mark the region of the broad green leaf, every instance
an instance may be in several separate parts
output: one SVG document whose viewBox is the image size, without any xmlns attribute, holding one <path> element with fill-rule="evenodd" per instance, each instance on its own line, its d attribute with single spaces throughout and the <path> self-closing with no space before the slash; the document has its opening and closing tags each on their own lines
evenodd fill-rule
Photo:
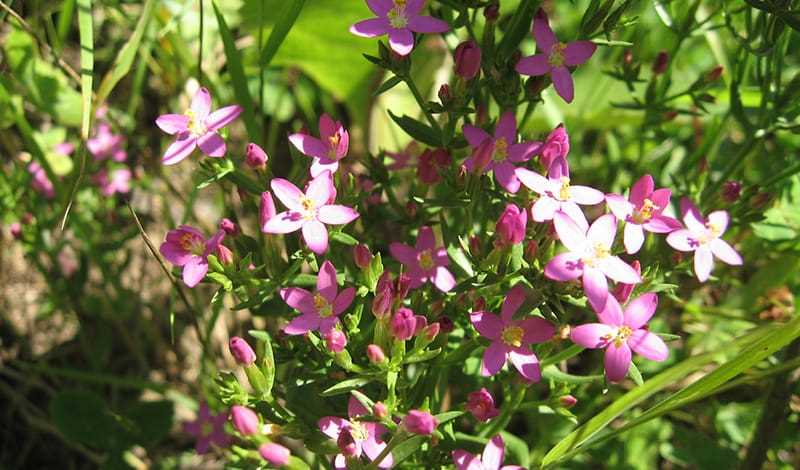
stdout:
<svg viewBox="0 0 800 470">
<path fill-rule="evenodd" d="M 121 448 L 124 439 L 122 435 L 126 432 L 108 408 L 102 398 L 92 392 L 80 391 L 63 391 L 54 396 L 49 405 L 51 418 L 57 429 L 70 441 L 80 443 L 96 449 L 102 449 L 107 450 Z"/>
</svg>

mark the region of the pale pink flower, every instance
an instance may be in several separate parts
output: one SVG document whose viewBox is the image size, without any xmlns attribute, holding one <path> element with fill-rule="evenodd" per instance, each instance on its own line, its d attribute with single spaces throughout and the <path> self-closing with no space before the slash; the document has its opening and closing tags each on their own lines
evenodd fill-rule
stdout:
<svg viewBox="0 0 800 470">
<path fill-rule="evenodd" d="M 475 455 L 463 449 L 458 449 L 452 452 L 452 457 L 457 470 L 524 470 L 524 468 L 516 465 L 502 465 L 504 460 L 505 448 L 504 441 L 500 435 L 494 435 L 487 443 L 481 456 Z"/>
<path fill-rule="evenodd" d="M 388 34 L 390 47 L 398 54 L 402 56 L 408 55 L 414 47 L 414 37 L 413 32 L 420 33 L 442 33 L 449 30 L 449 25 L 444 21 L 428 16 L 420 15 L 426 0 L 367 0 L 367 4 L 370 9 L 377 17 L 364 20 L 354 24 L 350 28 L 350 32 L 358 36 L 371 38 Z"/>
<path fill-rule="evenodd" d="M 320 139 L 304 133 L 296 133 L 289 136 L 290 142 L 304 155 L 314 157 L 310 171 L 311 177 L 316 177 L 326 171 L 334 173 L 338 170 L 340 160 L 346 156 L 349 148 L 349 134 L 339 121 L 334 121 L 328 114 L 324 113 L 320 116 L 319 123 Z"/>
<path fill-rule="evenodd" d="M 197 228 L 186 225 L 182 225 L 176 229 L 169 231 L 164 242 L 160 245 L 159 252 L 174 265 L 183 267 L 183 281 L 189 287 L 194 287 L 204 278 L 208 270 L 208 255 L 216 253 L 225 235 L 224 230 L 219 230 L 215 235 L 207 240 Z"/>
<path fill-rule="evenodd" d="M 279 444 L 272 442 L 267 442 L 259 446 L 259 455 L 269 464 L 277 467 L 281 467 L 285 466 L 289 463 L 291 454 L 289 449 Z"/>
<path fill-rule="evenodd" d="M 38 162 L 30 162 L 27 168 L 32 177 L 31 184 L 34 190 L 46 197 L 44 198 L 51 199 L 55 197 L 55 191 L 54 186 L 44 169 Z"/>
<path fill-rule="evenodd" d="M 125 194 L 130 192 L 130 181 L 132 177 L 132 172 L 127 168 L 119 168 L 111 171 L 111 177 L 106 169 L 102 169 L 94 175 L 93 180 L 100 188 L 100 193 L 107 197 L 110 197 L 117 193 Z"/>
<path fill-rule="evenodd" d="M 127 159 L 127 154 L 122 146 L 125 140 L 123 135 L 113 133 L 109 124 L 105 123 L 101 123 L 96 126 L 94 135 L 86 141 L 86 147 L 96 161 L 99 161 L 111 158 L 115 161 L 122 162 Z"/>
<path fill-rule="evenodd" d="M 429 281 L 434 283 L 438 289 L 444 292 L 451 290 L 456 284 L 455 279 L 448 269 L 449 259 L 445 247 L 436 247 L 436 242 L 432 229 L 426 225 L 419 229 L 417 241 L 414 248 L 401 243 L 394 242 L 390 244 L 390 252 L 395 259 L 406 266 L 411 288 L 417 288 Z"/>
<path fill-rule="evenodd" d="M 209 451 L 212 445 L 223 448 L 231 444 L 231 438 L 225 431 L 225 424 L 228 419 L 228 413 L 224 412 L 214 415 L 212 415 L 206 403 L 201 403 L 198 414 L 197 419 L 191 422 L 184 422 L 183 427 L 184 432 L 193 435 L 196 439 L 195 449 L 198 454 L 203 454 Z"/>
<path fill-rule="evenodd" d="M 348 403 L 348 419 L 331 416 L 321 418 L 318 422 L 318 426 L 321 432 L 340 444 L 340 448 L 345 447 L 350 457 L 358 458 L 365 454 L 371 462 L 378 457 L 385 448 L 387 444 L 383 441 L 383 437 L 388 431 L 384 425 L 375 422 L 359 420 L 363 416 L 369 416 L 370 412 L 356 399 L 351 396 Z M 334 464 L 335 468 L 341 469 L 347 468 L 344 454 L 339 454 L 335 457 Z M 390 468 L 393 464 L 391 452 L 377 465 L 381 468 Z"/>
<path fill-rule="evenodd" d="M 317 291 L 313 294 L 302 288 L 293 287 L 281 289 L 280 294 L 282 299 L 290 306 L 299 311 L 301 315 L 295 318 L 282 330 L 290 335 L 297 335 L 304 334 L 310 331 L 320 331 L 323 335 L 329 332 L 338 322 L 338 316 L 349 307 L 355 296 L 355 289 L 350 287 L 338 292 L 336 269 L 330 261 L 325 261 L 321 267 L 317 277 Z"/>
</svg>

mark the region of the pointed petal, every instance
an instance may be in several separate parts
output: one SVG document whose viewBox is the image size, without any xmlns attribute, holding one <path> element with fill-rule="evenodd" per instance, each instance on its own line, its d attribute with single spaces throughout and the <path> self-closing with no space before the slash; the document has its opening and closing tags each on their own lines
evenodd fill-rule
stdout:
<svg viewBox="0 0 800 470">
<path fill-rule="evenodd" d="M 318 255 L 324 254 L 328 248 L 328 233 L 326 227 L 318 221 L 314 221 L 313 220 L 305 223 L 302 227 L 302 232 L 303 238 L 311 251 Z"/>
<path fill-rule="evenodd" d="M 606 347 L 604 362 L 607 379 L 611 382 L 618 382 L 626 377 L 631 362 L 631 351 L 628 345 L 623 342 L 618 348 L 613 341 Z"/>
<path fill-rule="evenodd" d="M 209 132 L 198 138 L 197 143 L 203 153 L 211 157 L 223 157 L 226 152 L 226 145 L 222 137 L 215 132 Z"/>
<path fill-rule="evenodd" d="M 484 470 L 483 466 L 479 458 L 475 455 L 462 449 L 457 449 L 452 452 L 452 458 L 457 470 Z"/>
<path fill-rule="evenodd" d="M 713 265 L 713 259 L 712 252 L 709 246 L 705 245 L 702 245 L 695 250 L 694 261 L 694 269 L 697 277 L 701 282 L 705 282 L 709 278 Z"/>
<path fill-rule="evenodd" d="M 182 266 L 188 262 L 193 255 L 189 252 L 185 250 L 177 243 L 173 243 L 168 240 L 162 243 L 159 248 L 159 252 L 172 264 L 178 266 Z"/>
<path fill-rule="evenodd" d="M 552 46 L 558 42 L 556 37 L 549 25 L 549 21 L 547 16 L 543 9 L 539 9 L 534 18 L 533 33 L 536 43 L 538 49 L 547 53 L 551 50 Z"/>
<path fill-rule="evenodd" d="M 666 207 L 670 206 L 671 190 L 666 188 L 661 188 L 653 191 L 650 197 L 654 204 L 659 207 L 659 212 L 663 211 Z"/>
<path fill-rule="evenodd" d="M 158 117 L 155 122 L 159 128 L 168 134 L 172 135 L 187 131 L 187 126 L 189 122 L 190 118 L 183 114 L 165 114 Z"/>
<path fill-rule="evenodd" d="M 704 233 L 706 229 L 705 225 L 706 221 L 698 209 L 686 198 L 681 198 L 681 209 L 684 223 L 689 230 L 694 234 Z"/>
<path fill-rule="evenodd" d="M 584 270 L 582 278 L 583 288 L 590 304 L 596 312 L 604 310 L 608 296 L 608 286 L 606 277 L 600 269 L 588 267 L 584 267 Z"/>
<path fill-rule="evenodd" d="M 412 16 L 408 21 L 407 27 L 412 31 L 419 33 L 442 33 L 449 30 L 449 24 L 442 20 L 428 16 Z"/>
<path fill-rule="evenodd" d="M 589 242 L 586 233 L 566 214 L 558 210 L 554 215 L 553 219 L 555 230 L 558 235 L 561 242 L 572 252 L 582 253 Z M 594 231 L 598 232 L 606 227 L 604 223 Z M 592 225 L 589 230 L 591 232 L 593 227 L 603 218 L 602 217 Z"/>
<path fill-rule="evenodd" d="M 351 222 L 359 217 L 359 213 L 352 208 L 341 205 L 326 205 L 319 208 L 317 218 L 323 223 L 331 225 L 343 225 Z"/>
<path fill-rule="evenodd" d="M 530 317 L 515 323 L 524 330 L 523 343 L 528 344 L 536 344 L 545 342 L 550 340 L 555 333 L 555 329 L 553 325 L 544 319 L 537 317 Z"/>
<path fill-rule="evenodd" d="M 598 317 L 603 324 L 615 326 L 622 326 L 624 323 L 624 315 L 619 302 L 614 296 L 609 296 L 603 310 L 597 313 Z"/>
<path fill-rule="evenodd" d="M 270 185 L 273 193 L 289 210 L 300 211 L 303 209 L 302 205 L 300 201 L 304 196 L 303 192 L 293 184 L 287 180 L 280 178 L 276 178 L 272 180 Z"/>
<path fill-rule="evenodd" d="M 563 52 L 565 65 L 572 67 L 579 65 L 587 61 L 594 53 L 597 47 L 592 41 L 576 41 L 567 44 Z"/>
<path fill-rule="evenodd" d="M 349 31 L 353 34 L 362 37 L 372 38 L 386 34 L 391 28 L 389 21 L 385 18 L 372 18 L 360 21 L 350 26 Z"/>
<path fill-rule="evenodd" d="M 687 252 L 693 251 L 697 248 L 697 244 L 691 233 L 688 229 L 680 229 L 670 233 L 667 237 L 666 242 L 673 248 L 680 251 Z"/>
<path fill-rule="evenodd" d="M 389 43 L 392 50 L 402 56 L 408 55 L 412 50 L 414 46 L 414 40 L 412 32 L 407 29 L 398 29 L 390 28 L 389 33 Z"/>
<path fill-rule="evenodd" d="M 205 123 L 209 131 L 215 131 L 226 126 L 238 117 L 242 113 L 243 109 L 240 105 L 231 105 L 219 109 L 211 113 L 206 119 Z"/>
<path fill-rule="evenodd" d="M 484 376 L 492 376 L 498 373 L 502 368 L 504 366 L 507 359 L 506 354 L 506 349 L 504 345 L 498 341 L 494 341 L 485 349 L 481 365 L 481 374 Z"/>
<path fill-rule="evenodd" d="M 288 305 L 304 314 L 316 314 L 316 309 L 313 299 L 313 295 L 305 289 L 294 287 L 287 288 L 281 289 L 280 294 L 281 297 Z"/>
<path fill-rule="evenodd" d="M 714 226 L 717 230 L 720 235 L 725 232 L 727 228 L 729 221 L 729 217 L 727 211 L 713 211 L 708 216 L 708 223 Z"/>
<path fill-rule="evenodd" d="M 500 117 L 495 129 L 495 139 L 504 138 L 507 144 L 511 144 L 515 142 L 517 133 L 516 124 L 516 119 L 513 111 L 505 111 Z"/>
<path fill-rule="evenodd" d="M 496 164 L 493 169 L 495 178 L 505 190 L 512 194 L 518 192 L 520 186 L 520 182 L 515 173 L 515 167 L 509 161 L 503 161 Z"/>
<path fill-rule="evenodd" d="M 435 247 L 435 239 L 433 231 L 429 226 L 424 226 L 419 229 L 418 236 L 416 244 L 416 251 L 429 250 L 433 250 Z"/>
<path fill-rule="evenodd" d="M 334 314 L 338 316 L 348 308 L 352 303 L 354 299 L 355 295 L 355 290 L 352 286 L 341 291 L 337 296 L 334 302 L 333 306 Z"/>
<path fill-rule="evenodd" d="M 641 225 L 636 224 L 629 222 L 625 223 L 624 232 L 624 245 L 628 254 L 633 254 L 638 252 L 644 243 L 645 237 L 644 231 Z"/>
<path fill-rule="evenodd" d="M 552 220 L 556 212 L 560 206 L 559 202 L 548 196 L 543 196 L 537 199 L 531 208 L 531 214 L 534 221 L 541 222 Z"/>
<path fill-rule="evenodd" d="M 407 266 L 417 266 L 417 250 L 407 245 L 396 242 L 390 243 L 390 254 L 399 262 Z"/>
<path fill-rule="evenodd" d="M 570 337 L 571 341 L 581 346 L 592 349 L 603 348 L 608 345 L 608 337 L 614 335 L 616 328 L 602 323 L 590 323 L 581 325 L 571 328 L 570 333 Z"/>
<path fill-rule="evenodd" d="M 197 139 L 193 137 L 188 136 L 183 139 L 179 139 L 174 142 L 167 148 L 163 157 L 162 162 L 165 165 L 172 165 L 178 163 L 190 155 L 196 147 Z"/>
<path fill-rule="evenodd" d="M 553 68 L 550 73 L 553 84 L 558 94 L 563 98 L 565 102 L 570 103 L 573 101 L 574 95 L 574 87 L 573 80 L 569 71 L 566 67 L 562 66 Z"/>
<path fill-rule="evenodd" d="M 298 133 L 289 135 L 289 140 L 299 151 L 305 155 L 321 158 L 327 158 L 329 148 L 320 140 L 309 135 Z"/>
<path fill-rule="evenodd" d="M 578 205 L 571 201 L 568 201 L 560 203 L 560 211 L 564 212 L 585 234 L 589 228 L 589 224 L 584 214 Z"/>
<path fill-rule="evenodd" d="M 491 438 L 484 448 L 481 460 L 485 470 L 499 470 L 504 460 L 504 443 L 502 437 L 498 434 Z"/>
<path fill-rule="evenodd" d="M 543 176 L 525 168 L 517 168 L 515 172 L 522 184 L 539 194 L 545 194 L 549 189 L 549 181 Z"/>
<path fill-rule="evenodd" d="M 541 371 L 538 359 L 536 355 L 526 349 L 518 348 L 509 352 L 509 357 L 512 363 L 523 378 L 530 382 L 538 382 L 541 378 Z"/>
<path fill-rule="evenodd" d="M 466 123 L 463 127 L 462 131 L 467 141 L 471 147 L 476 148 L 487 139 L 492 138 L 487 132 L 480 128 Z"/>
<path fill-rule="evenodd" d="M 590 187 L 578 185 L 572 185 L 570 188 L 570 192 L 571 200 L 582 205 L 593 205 L 598 204 L 604 201 L 605 195 L 600 191 Z"/>
<path fill-rule="evenodd" d="M 643 205 L 644 199 L 650 197 L 650 196 L 654 189 L 654 181 L 652 176 L 648 174 L 641 176 L 641 178 L 635 182 L 631 189 L 629 199 L 635 206 L 640 207 Z"/>
<path fill-rule="evenodd" d="M 472 324 L 482 336 L 495 341 L 499 341 L 504 327 L 503 321 L 496 315 L 489 312 L 480 311 L 470 314 L 470 320 Z"/>
<path fill-rule="evenodd" d="M 207 260 L 199 256 L 195 256 L 187 261 L 183 268 L 183 280 L 186 285 L 191 288 L 197 285 L 205 276 L 208 270 Z"/>
<path fill-rule="evenodd" d="M 366 440 L 362 442 L 362 449 L 369 459 L 370 461 L 374 461 L 383 451 L 386 447 L 387 443 L 377 441 L 374 434 L 369 432 L 372 429 L 383 426 L 376 423 L 365 422 L 363 424 L 367 430 L 369 436 Z M 390 452 L 378 465 L 379 468 L 391 468 L 393 465 L 393 458 Z"/>
<path fill-rule="evenodd" d="M 435 272 L 433 282 L 439 290 L 443 292 L 447 292 L 451 290 L 456 284 L 455 279 L 450 271 L 446 267 L 442 266 L 435 267 Z"/>
<path fill-rule="evenodd" d="M 286 334 L 293 335 L 300 335 L 308 333 L 310 331 L 314 331 L 320 329 L 320 317 L 317 313 L 309 314 L 304 313 L 290 321 L 283 329 Z"/>
<path fill-rule="evenodd" d="M 628 345 L 634 352 L 648 359 L 659 362 L 665 360 L 669 355 L 669 351 L 667 346 L 661 338 L 654 334 L 644 329 L 635 330 L 628 340 Z"/>
<path fill-rule="evenodd" d="M 501 316 L 504 322 L 505 323 L 509 322 L 513 316 L 525 301 L 526 299 L 526 290 L 522 284 L 517 284 L 509 290 L 506 295 L 501 308 Z"/>
<path fill-rule="evenodd" d="M 349 421 L 338 417 L 329 416 L 321 418 L 318 422 L 318 427 L 321 432 L 333 440 L 338 439 L 339 435 L 343 429 L 348 429 L 350 425 Z"/>
<path fill-rule="evenodd" d="M 196 120 L 203 121 L 209 115 L 211 107 L 211 99 L 210 94 L 205 87 L 201 87 L 196 92 L 191 101 L 190 107 Z"/>
<path fill-rule="evenodd" d="M 600 244 L 609 250 L 613 245 L 617 228 L 617 218 L 612 214 L 605 214 L 594 221 L 587 232 L 586 237 L 591 244 Z"/>
<path fill-rule="evenodd" d="M 540 53 L 530 56 L 524 57 L 518 61 L 515 67 L 515 70 L 522 75 L 535 76 L 540 76 L 548 73 L 551 69 L 548 59 L 548 55 L 544 53 Z"/>
<path fill-rule="evenodd" d="M 327 158 L 320 158 L 314 157 L 312 164 L 309 171 L 312 178 L 315 178 L 327 171 L 332 174 L 337 173 L 339 166 L 339 161 L 331 160 Z"/>
<path fill-rule="evenodd" d="M 635 330 L 644 327 L 656 311 L 658 304 L 658 297 L 656 293 L 646 293 L 629 302 L 624 313 L 624 324 Z"/>
<path fill-rule="evenodd" d="M 367 0 L 367 4 L 370 10 L 377 16 L 382 17 L 386 16 L 389 11 L 394 7 L 394 3 L 390 0 Z"/>
<path fill-rule="evenodd" d="M 580 255 L 573 253 L 563 253 L 556 256 L 549 261 L 545 268 L 545 276 L 550 279 L 564 282 L 576 279 L 583 274 L 583 266 L 580 260 Z"/>
<path fill-rule="evenodd" d="M 641 277 L 634 268 L 617 256 L 609 256 L 602 260 L 599 267 L 605 275 L 617 282 L 628 284 L 635 284 L 641 282 Z"/>
<path fill-rule="evenodd" d="M 262 227 L 262 232 L 274 234 L 287 234 L 301 229 L 305 221 L 299 212 L 286 211 L 277 214 L 269 219 Z"/>
<path fill-rule="evenodd" d="M 336 297 L 338 289 L 336 268 L 334 266 L 328 259 L 321 266 L 318 273 L 316 285 L 318 293 L 322 295 L 328 302 L 333 302 Z"/>
<path fill-rule="evenodd" d="M 742 258 L 735 249 L 731 247 L 728 243 L 718 237 L 710 242 L 710 248 L 714 255 L 715 256 L 722 261 L 730 265 L 741 265 L 743 262 Z"/>
<path fill-rule="evenodd" d="M 642 225 L 646 230 L 655 233 L 669 233 L 682 228 L 682 224 L 674 218 L 662 215 L 654 215 L 650 220 Z"/>
<path fill-rule="evenodd" d="M 508 153 L 508 161 L 515 163 L 519 163 L 527 161 L 540 150 L 542 143 L 538 141 L 526 141 L 516 144 L 510 145 Z"/>
<path fill-rule="evenodd" d="M 606 203 L 611 212 L 620 220 L 624 220 L 633 213 L 634 205 L 622 196 L 618 194 L 612 193 L 605 195 Z"/>
<path fill-rule="evenodd" d="M 327 204 L 330 199 L 335 193 L 335 188 L 333 184 L 332 176 L 330 172 L 324 172 L 310 181 L 306 190 L 305 196 L 313 202 L 317 208 L 320 208 Z"/>
</svg>

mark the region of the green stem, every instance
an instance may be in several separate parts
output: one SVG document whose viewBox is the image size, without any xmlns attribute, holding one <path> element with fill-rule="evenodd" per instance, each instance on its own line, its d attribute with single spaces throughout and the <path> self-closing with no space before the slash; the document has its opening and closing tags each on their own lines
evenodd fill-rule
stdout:
<svg viewBox="0 0 800 470">
<path fill-rule="evenodd" d="M 203 82 L 202 67 L 203 42 L 204 30 L 204 4 L 203 0 L 199 0 L 199 44 L 197 62 L 197 79 L 201 86 Z"/>
<path fill-rule="evenodd" d="M 419 90 L 413 80 L 410 76 L 400 76 L 407 85 L 428 121 L 432 127 L 438 131 L 439 135 L 441 135 L 441 128 L 438 123 L 428 109 L 424 99 L 421 94 Z"/>
</svg>

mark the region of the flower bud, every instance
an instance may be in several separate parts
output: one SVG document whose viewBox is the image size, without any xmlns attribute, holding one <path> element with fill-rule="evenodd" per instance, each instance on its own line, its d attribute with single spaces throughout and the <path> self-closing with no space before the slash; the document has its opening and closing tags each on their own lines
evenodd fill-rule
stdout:
<svg viewBox="0 0 800 470">
<path fill-rule="evenodd" d="M 535 240 L 531 240 L 526 244 L 524 254 L 525 258 L 530 260 L 536 258 L 538 251 L 538 242 Z"/>
<path fill-rule="evenodd" d="M 438 322 L 440 326 L 440 332 L 446 334 L 447 334 L 453 331 L 455 326 L 452 320 L 448 316 L 444 316 L 439 318 Z"/>
<path fill-rule="evenodd" d="M 404 299 L 408 293 L 410 289 L 411 279 L 408 275 L 404 273 L 400 273 L 397 278 L 396 282 L 395 293 L 396 298 L 400 299 Z"/>
<path fill-rule="evenodd" d="M 741 196 L 742 184 L 738 181 L 731 180 L 724 183 L 722 189 L 722 198 L 727 202 L 731 203 L 735 202 Z"/>
<path fill-rule="evenodd" d="M 449 84 L 442 84 L 439 89 L 437 93 L 441 103 L 445 108 L 451 103 L 453 98 Z"/>
<path fill-rule="evenodd" d="M 574 406 L 578 401 L 574 396 L 570 395 L 564 395 L 559 398 L 559 404 L 565 408 L 570 408 Z"/>
<path fill-rule="evenodd" d="M 355 457 L 358 451 L 358 447 L 353 436 L 349 429 L 342 429 L 337 439 L 337 446 L 341 452 L 345 457 Z"/>
<path fill-rule="evenodd" d="M 706 73 L 703 80 L 707 83 L 712 83 L 718 80 L 721 76 L 724 70 L 723 66 L 718 65 Z"/>
<path fill-rule="evenodd" d="M 248 436 L 257 434 L 259 431 L 259 419 L 257 414 L 252 410 L 244 406 L 236 405 L 231 408 L 230 416 L 234 427 L 241 435 Z"/>
<path fill-rule="evenodd" d="M 266 168 L 266 164 L 268 160 L 268 156 L 261 147 L 254 143 L 249 143 L 247 147 L 246 154 L 246 164 L 253 169 L 262 170 Z"/>
<path fill-rule="evenodd" d="M 527 210 L 521 210 L 514 204 L 509 203 L 500 217 L 496 224 L 496 232 L 499 237 L 502 244 L 508 245 L 512 245 L 520 243 L 524 240 L 527 222 Z"/>
<path fill-rule="evenodd" d="M 373 257 L 369 249 L 366 245 L 362 244 L 357 244 L 353 249 L 353 253 L 354 261 L 357 266 L 362 269 L 368 268 Z"/>
<path fill-rule="evenodd" d="M 231 220 L 227 218 L 223 218 L 220 222 L 219 227 L 221 230 L 225 231 L 227 235 L 231 235 L 232 236 L 238 234 L 238 228 L 235 223 Z"/>
<path fill-rule="evenodd" d="M 229 265 L 233 263 L 233 254 L 231 250 L 225 246 L 220 244 L 217 248 L 216 254 L 220 262 L 224 265 Z"/>
<path fill-rule="evenodd" d="M 618 283 L 614 290 L 612 294 L 622 305 L 629 299 L 635 285 L 631 284 Z M 631 264 L 631 266 L 637 273 L 637 274 L 641 275 L 641 265 L 638 260 L 634 260 Z"/>
<path fill-rule="evenodd" d="M 429 325 L 423 329 L 423 333 L 424 337 L 427 342 L 432 342 L 440 332 L 441 327 L 439 322 L 434 322 Z"/>
<path fill-rule="evenodd" d="M 266 225 L 269 220 L 276 215 L 277 212 L 275 204 L 271 194 L 269 191 L 266 191 L 261 194 L 261 198 L 259 220 L 262 232 L 265 232 Z"/>
<path fill-rule="evenodd" d="M 262 444 L 259 448 L 259 453 L 263 459 L 273 466 L 279 467 L 287 465 L 289 463 L 290 455 L 289 449 L 279 444 L 270 442 Z"/>
<path fill-rule="evenodd" d="M 375 364 L 379 364 L 383 363 L 386 359 L 384 352 L 381 347 L 375 344 L 369 344 L 366 349 L 366 353 L 370 363 Z"/>
<path fill-rule="evenodd" d="M 466 80 L 470 80 L 476 77 L 480 71 L 481 59 L 481 51 L 477 43 L 471 39 L 463 42 L 457 46 L 454 53 L 455 67 L 455 73 Z"/>
<path fill-rule="evenodd" d="M 9 227 L 9 231 L 11 235 L 14 239 L 19 240 L 22 238 L 22 226 L 20 222 L 13 222 Z"/>
<path fill-rule="evenodd" d="M 390 326 L 391 331 L 394 338 L 400 341 L 404 341 L 412 338 L 416 331 L 417 319 L 414 314 L 410 309 L 404 307 L 400 307 L 391 319 Z"/>
<path fill-rule="evenodd" d="M 407 202 L 407 203 L 405 207 L 407 215 L 412 218 L 416 216 L 417 212 L 417 205 L 412 201 Z"/>
<path fill-rule="evenodd" d="M 332 329 L 324 335 L 326 346 L 328 350 L 334 353 L 339 353 L 343 351 L 347 344 L 347 338 L 344 332 L 340 330 L 336 329 Z"/>
<path fill-rule="evenodd" d="M 539 95 L 543 90 L 549 86 L 549 82 L 542 76 L 536 76 L 534 77 L 530 77 L 526 80 L 525 85 L 525 89 L 527 96 L 531 97 L 535 97 Z"/>
<path fill-rule="evenodd" d="M 434 431 L 438 423 L 437 419 L 428 412 L 419 410 L 410 410 L 403 420 L 402 424 L 407 431 L 414 434 L 423 435 L 431 435 Z"/>
<path fill-rule="evenodd" d="M 624 52 L 623 57 L 623 63 L 625 66 L 629 66 L 633 64 L 633 54 L 631 49 L 628 49 Z"/>
<path fill-rule="evenodd" d="M 470 158 L 472 159 L 473 165 L 472 172 L 477 175 L 481 175 L 488 164 L 491 160 L 494 153 L 494 139 L 489 139 L 487 138 L 477 147 L 473 151 Z"/>
<path fill-rule="evenodd" d="M 669 62 L 669 55 L 667 51 L 661 50 L 657 55 L 652 65 L 652 71 L 654 75 L 658 75 L 663 74 L 666 70 L 668 66 Z"/>
<path fill-rule="evenodd" d="M 492 22 L 496 21 L 499 17 L 499 2 L 495 1 L 486 6 L 483 13 L 485 18 L 487 22 Z"/>
<path fill-rule="evenodd" d="M 486 388 L 481 388 L 480 390 L 470 393 L 465 407 L 478 421 L 485 422 L 499 415 L 499 411 L 495 406 L 494 398 Z"/>
<path fill-rule="evenodd" d="M 673 110 L 671 110 L 663 113 L 662 118 L 665 122 L 669 122 L 673 120 L 678 116 L 678 112 Z"/>
<path fill-rule="evenodd" d="M 474 257 L 478 256 L 481 251 L 481 238 L 476 235 L 472 235 L 469 239 L 469 244 L 470 254 Z"/>
<path fill-rule="evenodd" d="M 479 297 L 475 299 L 473 306 L 473 312 L 483 311 L 486 307 L 486 302 L 484 297 L 483 296 L 479 296 Z"/>
<path fill-rule="evenodd" d="M 246 366 L 252 365 L 256 360 L 256 354 L 247 342 L 243 338 L 235 336 L 230 339 L 229 347 L 231 353 L 239 365 Z"/>
<path fill-rule="evenodd" d="M 381 402 L 376 402 L 373 406 L 373 413 L 376 418 L 382 419 L 388 417 L 388 410 L 385 404 Z"/>
</svg>

